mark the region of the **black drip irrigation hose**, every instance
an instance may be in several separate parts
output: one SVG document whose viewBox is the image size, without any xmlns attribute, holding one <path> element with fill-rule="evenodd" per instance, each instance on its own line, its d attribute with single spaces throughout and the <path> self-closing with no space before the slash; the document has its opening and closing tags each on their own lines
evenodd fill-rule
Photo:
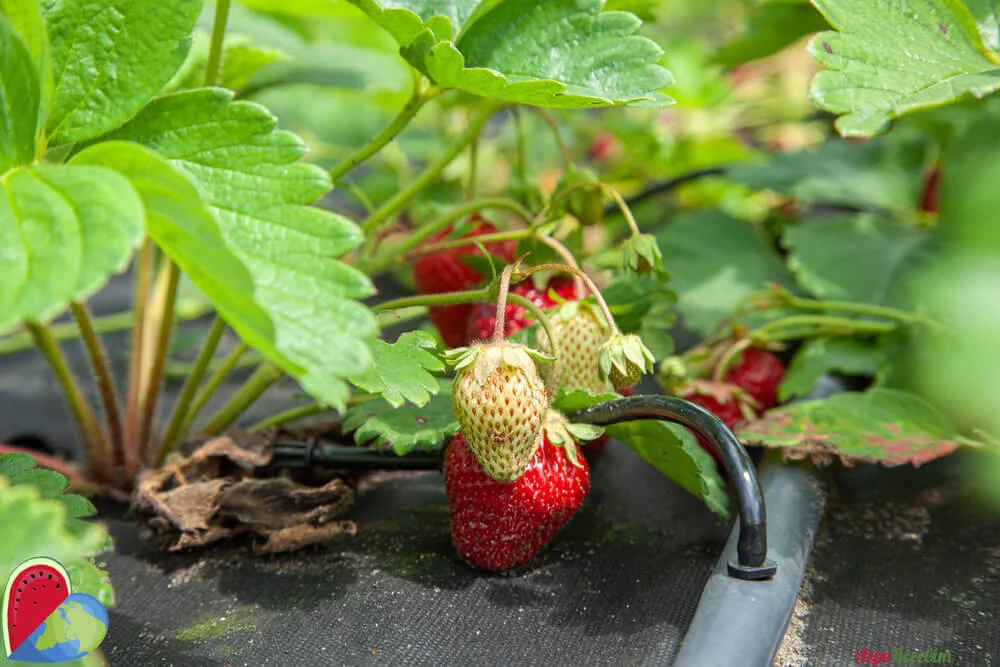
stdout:
<svg viewBox="0 0 1000 667">
<path fill-rule="evenodd" d="M 765 504 L 753 462 L 735 435 L 711 412 L 680 398 L 655 395 L 645 395 L 618 399 L 597 404 L 567 416 L 573 422 L 604 425 L 647 419 L 661 420 L 680 424 L 699 434 L 716 449 L 735 492 L 740 520 L 736 560 L 729 562 L 729 576 L 745 580 L 761 580 L 773 578 L 777 565 L 767 558 L 767 530 Z M 313 466 L 332 468 L 413 470 L 432 470 L 441 468 L 442 458 L 440 450 L 415 453 L 403 456 L 372 448 L 318 443 L 315 439 L 303 441 L 278 441 L 269 468 L 305 468 Z"/>
<path fill-rule="evenodd" d="M 361 469 L 428 470 L 440 469 L 443 460 L 440 451 L 415 452 L 401 457 L 389 450 L 383 451 L 369 447 L 329 444 L 322 444 L 313 439 L 302 441 L 278 441 L 272 459 L 267 467 L 283 469 L 294 468 L 300 469 L 315 466 L 327 468 Z"/>
<path fill-rule="evenodd" d="M 765 580 L 774 577 L 777 567 L 774 561 L 767 559 L 767 529 L 765 503 L 754 465 L 745 449 L 733 433 L 712 413 L 688 401 L 675 397 L 656 395 L 644 395 L 612 400 L 567 415 L 569 421 L 603 425 L 646 419 L 653 419 L 680 424 L 702 436 L 719 454 L 725 471 L 735 492 L 740 523 L 737 544 L 737 559 L 728 563 L 729 576 L 745 580 Z"/>
</svg>

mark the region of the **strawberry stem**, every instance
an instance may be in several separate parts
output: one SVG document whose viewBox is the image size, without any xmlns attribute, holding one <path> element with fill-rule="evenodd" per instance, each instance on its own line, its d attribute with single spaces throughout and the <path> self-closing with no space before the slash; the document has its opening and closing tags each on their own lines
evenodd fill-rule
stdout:
<svg viewBox="0 0 1000 667">
<path fill-rule="evenodd" d="M 896 329 L 898 325 L 891 323 L 860 320 L 824 315 L 795 315 L 782 318 L 759 327 L 746 336 L 750 341 L 762 343 L 799 338 L 815 335 L 842 335 L 847 336 L 861 334 L 876 335 L 890 333 Z"/>
<path fill-rule="evenodd" d="M 573 162 L 572 155 L 565 141 L 561 131 L 555 119 L 548 110 L 538 107 L 532 107 L 548 126 L 561 156 L 564 169 L 568 171 L 573 167 Z"/>
<path fill-rule="evenodd" d="M 752 345 L 751 339 L 741 339 L 730 345 L 725 348 L 714 367 L 712 379 L 717 382 L 722 382 L 730 361 Z"/>
<path fill-rule="evenodd" d="M 427 306 L 448 305 L 483 302 L 491 300 L 490 287 L 480 289 L 458 292 L 452 292 L 436 294 L 419 295 L 391 300 L 371 306 L 373 311 L 397 310 L 415 306 Z"/>
<path fill-rule="evenodd" d="M 405 129 L 425 104 L 444 91 L 435 87 L 423 88 L 423 76 L 414 68 L 411 72 L 413 84 L 410 97 L 398 114 L 380 134 L 348 156 L 330 170 L 329 174 L 332 182 L 336 184 L 339 180 L 363 162 L 378 152 L 383 148 Z"/>
<path fill-rule="evenodd" d="M 496 344 L 502 343 L 505 339 L 505 331 L 506 307 L 510 284 L 514 265 L 507 265 L 504 269 L 500 281 L 494 332 L 491 343 Z"/>
<path fill-rule="evenodd" d="M 403 261 L 417 257 L 434 253 L 440 251 L 466 247 L 478 244 L 484 244 L 502 241 L 517 240 L 528 238 L 534 235 L 534 229 L 522 229 L 465 237 L 433 244 L 428 244 L 419 248 L 414 249 L 402 256 Z M 397 252 L 399 248 L 394 248 L 392 252 Z"/>
<path fill-rule="evenodd" d="M 802 310 L 825 311 L 837 311 L 850 314 L 875 316 L 910 324 L 924 324 L 944 328 L 941 323 L 909 312 L 889 307 L 870 304 L 841 301 L 833 301 L 809 299 L 795 296 L 782 287 L 778 286 L 771 288 L 768 295 L 776 299 L 778 306 L 795 308 Z"/>
<path fill-rule="evenodd" d="M 585 181 L 573 185 L 562 191 L 549 202 L 545 213 L 553 209 L 556 203 L 576 191 L 586 187 L 598 187 L 604 192 L 612 197 L 625 218 L 629 226 L 633 236 L 640 236 L 641 232 L 633 215 L 630 209 L 625 201 L 616 189 L 605 183 L 600 181 Z"/>
<path fill-rule="evenodd" d="M 521 306 L 535 317 L 545 330 L 549 337 L 550 345 L 552 349 L 552 356 L 559 358 L 559 343 L 548 317 L 543 310 L 536 305 L 532 300 L 524 297 L 519 294 L 507 294 L 507 300 Z"/>
<path fill-rule="evenodd" d="M 593 280 L 581 269 L 571 266 L 553 263 L 534 266 L 524 270 L 525 275 L 530 275 L 537 272 L 545 270 L 550 270 L 566 272 L 571 274 L 582 280 L 594 297 L 602 311 L 606 319 L 612 334 L 621 334 L 607 304 Z"/>
<path fill-rule="evenodd" d="M 579 265 L 575 258 L 565 245 L 554 238 L 546 234 L 538 234 L 537 239 L 554 250 L 564 261 L 569 266 L 577 270 L 581 270 Z M 575 290 L 575 295 L 577 299 L 583 298 L 584 294 L 585 286 L 582 279 L 578 276 L 574 274 Z"/>
</svg>

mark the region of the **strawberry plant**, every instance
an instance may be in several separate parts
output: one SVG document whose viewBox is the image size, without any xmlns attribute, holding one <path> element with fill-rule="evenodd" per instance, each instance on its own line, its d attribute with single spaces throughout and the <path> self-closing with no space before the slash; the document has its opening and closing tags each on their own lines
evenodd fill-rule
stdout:
<svg viewBox="0 0 1000 667">
<path fill-rule="evenodd" d="M 565 421 L 565 415 L 633 391 L 673 393 L 713 412 L 749 444 L 781 449 L 786 458 L 920 464 L 959 448 L 994 445 L 996 357 L 955 351 L 986 348 L 997 323 L 989 298 L 994 282 L 993 157 L 980 138 L 996 130 L 995 73 L 1000 60 L 995 14 L 983 4 L 937 0 L 716 3 L 687 7 L 593 0 L 456 2 L 362 0 L 202 2 L 0 0 L 0 349 L 37 346 L 62 389 L 87 454 L 83 473 L 54 460 L 79 486 L 131 493 L 140 474 L 165 466 L 189 442 L 228 431 L 277 382 L 291 378 L 308 398 L 302 405 L 247 426 L 257 431 L 327 412 L 359 447 L 398 456 L 433 453 L 443 463 L 457 551 L 475 566 L 500 570 L 527 562 L 568 522 L 590 487 L 585 452 L 605 434 L 623 443 L 723 518 L 729 513 L 713 446 L 682 426 L 658 420 L 597 427 Z M 188 311 L 209 318 L 172 404 L 165 388 Z M 132 311 L 112 318 L 93 316 L 87 301 L 126 269 L 134 284 Z M 79 337 L 90 363 L 100 404 L 91 404 L 61 345 Z M 848 378 L 854 390 L 831 398 L 796 402 L 831 373 Z M 124 327 L 132 336 L 121 378 L 101 335 Z M 205 408 L 243 364 L 254 369 L 212 414 Z M 745 20 L 717 31 L 723 5 Z M 909 62 L 911 43 L 927 52 L 916 67 Z"/>
</svg>

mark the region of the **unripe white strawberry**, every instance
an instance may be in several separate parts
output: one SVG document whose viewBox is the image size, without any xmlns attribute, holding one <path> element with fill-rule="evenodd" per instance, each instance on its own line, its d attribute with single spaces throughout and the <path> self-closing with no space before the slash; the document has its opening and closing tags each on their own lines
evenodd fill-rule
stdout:
<svg viewBox="0 0 1000 667">
<path fill-rule="evenodd" d="M 655 366 L 655 360 L 652 354 L 636 334 L 623 334 L 619 333 L 611 336 L 601 347 L 599 353 L 599 364 L 601 375 L 606 378 L 616 389 L 631 388 L 637 384 L 641 376 L 652 371 Z"/>
<path fill-rule="evenodd" d="M 518 479 L 526 470 L 541 441 L 539 435 L 548 407 L 548 399 L 544 385 L 539 377 L 533 356 L 540 356 L 525 346 L 503 342 L 480 345 L 448 352 L 448 356 L 456 366 L 457 371 L 452 394 L 453 408 L 469 448 L 487 476 L 499 481 L 509 482 Z"/>
<path fill-rule="evenodd" d="M 563 305 L 550 319 L 550 324 L 557 339 L 557 359 L 554 367 L 556 387 L 569 390 L 580 389 L 595 393 L 611 391 L 611 384 L 599 373 L 599 349 L 608 338 L 608 330 L 600 315 L 589 303 L 570 302 Z M 541 351 L 554 354 L 544 329 L 538 332 L 538 346 Z"/>
</svg>

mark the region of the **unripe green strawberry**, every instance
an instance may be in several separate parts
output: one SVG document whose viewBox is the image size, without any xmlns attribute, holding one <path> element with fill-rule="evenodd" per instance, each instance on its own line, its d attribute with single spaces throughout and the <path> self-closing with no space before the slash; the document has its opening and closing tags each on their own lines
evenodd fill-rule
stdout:
<svg viewBox="0 0 1000 667">
<path fill-rule="evenodd" d="M 525 471 L 540 442 L 538 437 L 548 408 L 548 398 L 530 350 L 524 346 L 504 342 L 479 345 L 449 352 L 448 356 L 455 362 L 457 371 L 452 394 L 453 408 L 469 447 L 485 474 L 494 480 L 508 482 L 518 479 Z"/>
<path fill-rule="evenodd" d="M 652 354 L 644 345 L 638 335 L 617 333 L 613 335 L 601 346 L 599 354 L 599 365 L 602 376 L 606 377 L 616 389 L 630 388 L 637 384 L 641 376 L 652 371 L 655 365 L 655 360 Z"/>
<path fill-rule="evenodd" d="M 608 338 L 608 331 L 600 317 L 588 303 L 570 302 L 562 306 L 549 320 L 557 340 L 557 354 L 554 354 L 546 333 L 540 329 L 538 336 L 538 346 L 541 351 L 558 356 L 553 371 L 556 375 L 555 384 L 558 388 L 587 390 L 593 393 L 602 393 L 612 390 L 609 382 L 601 377 L 599 370 L 599 349 Z"/>
</svg>

